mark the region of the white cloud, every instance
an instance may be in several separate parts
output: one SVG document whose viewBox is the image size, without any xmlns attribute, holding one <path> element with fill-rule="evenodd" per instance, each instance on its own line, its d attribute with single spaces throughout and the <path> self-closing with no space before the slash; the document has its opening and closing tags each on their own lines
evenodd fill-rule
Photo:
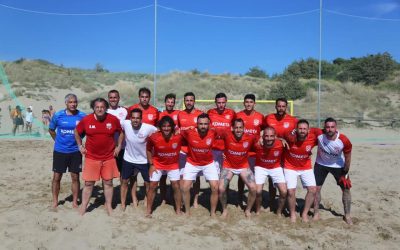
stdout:
<svg viewBox="0 0 400 250">
<path fill-rule="evenodd" d="M 376 4 L 372 6 L 371 6 L 377 16 L 381 16 L 394 11 L 400 8 L 400 1 L 396 1 L 392 2 L 389 2 Z"/>
</svg>

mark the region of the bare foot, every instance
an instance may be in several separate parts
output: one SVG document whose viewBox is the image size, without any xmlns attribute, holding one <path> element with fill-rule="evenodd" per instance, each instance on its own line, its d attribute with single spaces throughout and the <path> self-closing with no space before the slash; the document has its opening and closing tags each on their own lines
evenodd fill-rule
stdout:
<svg viewBox="0 0 400 250">
<path fill-rule="evenodd" d="M 72 206 L 74 209 L 78 208 L 79 207 L 78 203 L 73 203 Z"/>
<path fill-rule="evenodd" d="M 190 211 L 186 212 L 184 212 L 183 215 L 187 217 L 190 217 L 191 215 Z"/>
<path fill-rule="evenodd" d="M 290 220 L 292 223 L 296 223 L 296 218 L 297 220 L 296 215 L 290 215 Z"/>
<path fill-rule="evenodd" d="M 138 202 L 137 198 L 132 198 L 132 205 L 131 203 L 132 207 L 136 208 L 137 206 L 138 208 Z"/>
<path fill-rule="evenodd" d="M 251 211 L 246 209 L 245 214 L 246 217 L 249 218 L 251 217 Z"/>
<path fill-rule="evenodd" d="M 126 208 L 126 207 L 125 203 L 123 206 L 121 203 L 121 211 L 124 212 L 125 212 Z"/>
<path fill-rule="evenodd" d="M 108 215 L 111 216 L 113 211 L 112 207 L 107 207 L 106 210 Z"/>
<path fill-rule="evenodd" d="M 302 215 L 302 221 L 306 223 L 310 221 L 309 220 L 308 215 Z"/>
<path fill-rule="evenodd" d="M 152 218 L 152 215 L 150 213 L 146 213 L 145 216 L 147 218 Z"/>
<path fill-rule="evenodd" d="M 349 225 L 353 225 L 353 224 L 352 220 L 350 216 L 344 216 L 344 218 L 343 218 L 345 222 Z"/>
<path fill-rule="evenodd" d="M 183 214 L 181 210 L 177 210 L 175 211 L 177 216 L 178 214 L 179 216 Z"/>
<path fill-rule="evenodd" d="M 82 217 L 86 212 L 86 207 L 84 207 L 81 205 L 79 209 L 79 213 Z"/>
<path fill-rule="evenodd" d="M 320 220 L 320 215 L 321 214 L 318 213 L 314 214 L 313 219 L 313 221 L 316 221 Z"/>
<path fill-rule="evenodd" d="M 216 218 L 216 213 L 214 212 L 215 213 L 210 213 L 210 217 L 212 218 Z"/>
<path fill-rule="evenodd" d="M 198 208 L 199 206 L 197 197 L 195 200 L 194 198 L 193 207 L 194 208 Z"/>
<path fill-rule="evenodd" d="M 260 210 L 259 210 L 255 212 L 255 215 L 258 216 L 261 214 Z"/>
<path fill-rule="evenodd" d="M 58 206 L 58 201 L 56 202 L 53 201 L 52 206 L 51 204 L 51 208 L 56 209 Z"/>
<path fill-rule="evenodd" d="M 228 214 L 227 208 L 226 210 L 225 208 L 222 214 L 221 213 L 221 218 L 224 219 L 226 219 Z"/>
</svg>

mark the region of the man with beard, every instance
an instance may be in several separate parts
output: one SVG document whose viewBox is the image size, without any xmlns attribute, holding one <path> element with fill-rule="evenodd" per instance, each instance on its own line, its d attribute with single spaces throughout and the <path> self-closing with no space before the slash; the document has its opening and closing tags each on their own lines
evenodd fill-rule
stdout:
<svg viewBox="0 0 400 250">
<path fill-rule="evenodd" d="M 256 146 L 255 179 L 257 187 L 256 194 L 256 214 L 260 214 L 260 212 L 262 201 L 262 194 L 263 186 L 265 182 L 267 177 L 270 177 L 272 181 L 274 186 L 278 188 L 279 192 L 279 200 L 277 209 L 276 214 L 281 217 L 282 212 L 287 196 L 287 189 L 284 175 L 281 163 L 284 147 L 281 141 L 276 138 L 276 133 L 274 128 L 270 127 L 266 127 L 263 131 L 262 140 L 263 141 L 262 145 L 256 144 Z"/>
<path fill-rule="evenodd" d="M 121 133 L 117 145 L 115 145 L 114 138 L 115 134 L 121 132 L 121 128 L 120 121 L 115 116 L 105 113 L 109 106 L 107 101 L 102 98 L 96 98 L 91 103 L 91 108 L 95 111 L 91 114 L 86 116 L 80 121 L 75 130 L 75 139 L 79 147 L 81 153 L 86 156 L 82 176 L 85 183 L 82 193 L 82 203 L 80 209 L 80 214 L 84 215 L 92 193 L 95 182 L 102 178 L 105 198 L 105 204 L 108 215 L 112 214 L 113 178 L 119 177 L 119 172 L 117 167 L 115 158 L 120 152 L 123 138 Z M 86 144 L 83 146 L 81 136 L 86 135 Z"/>
<path fill-rule="evenodd" d="M 256 142 L 256 138 L 255 137 L 244 133 L 244 122 L 241 118 L 233 120 L 232 125 L 232 132 L 228 132 L 220 135 L 224 142 L 224 156 L 223 167 L 221 171 L 219 183 L 219 196 L 223 211 L 221 217 L 226 218 L 228 213 L 227 208 L 227 189 L 230 181 L 234 175 L 239 175 L 239 176 L 248 188 L 249 192 L 247 206 L 245 210 L 245 217 L 251 217 L 251 210 L 254 203 L 256 192 L 256 184 L 254 179 L 254 175 L 250 168 L 248 161 L 248 154 L 251 148 L 253 148 Z"/>
<path fill-rule="evenodd" d="M 181 132 L 189 129 L 193 129 L 197 127 L 197 117 L 204 112 L 200 110 L 195 108 L 195 94 L 192 92 L 188 92 L 184 94 L 184 103 L 185 109 L 179 112 L 178 117 L 178 126 Z M 186 164 L 186 160 L 188 151 L 187 146 L 182 146 L 179 158 L 179 165 L 181 177 L 181 186 L 183 183 L 183 178 L 182 180 L 184 168 Z M 193 185 L 193 197 L 194 195 L 193 203 L 193 207 L 196 208 L 198 207 L 198 199 L 200 188 L 200 178 L 198 175 Z"/>
<path fill-rule="evenodd" d="M 306 194 L 304 207 L 301 215 L 303 222 L 308 222 L 308 213 L 312 204 L 314 202 L 316 190 L 316 183 L 314 174 L 312 169 L 311 162 L 312 148 L 317 145 L 317 136 L 321 133 L 321 129 L 312 129 L 310 130 L 308 120 L 301 119 L 298 122 L 295 130 L 289 133 L 285 137 L 289 145 L 289 149 L 285 148 L 283 156 L 284 162 L 284 173 L 288 191 L 288 203 L 290 214 L 291 222 L 296 222 L 296 215 L 295 211 L 296 201 L 296 197 L 297 177 L 300 177 L 303 187 L 307 189 L 307 194 Z"/>
<path fill-rule="evenodd" d="M 151 105 L 150 104 L 151 92 L 148 88 L 144 87 L 140 88 L 138 93 L 139 97 L 139 103 L 135 104 L 128 108 L 128 115 L 130 115 L 132 110 L 136 108 L 142 110 L 142 122 L 145 123 L 155 126 L 156 126 L 157 123 L 159 118 L 159 114 L 158 109 Z"/>
<path fill-rule="evenodd" d="M 174 109 L 176 101 L 176 95 L 172 93 L 166 95 L 164 100 L 165 106 L 165 110 L 159 114 L 159 119 L 161 120 L 164 116 L 168 116 L 172 118 L 174 122 L 175 125 L 178 125 L 178 115 L 180 112 L 180 110 L 176 110 Z"/>
<path fill-rule="evenodd" d="M 146 217 L 151 217 L 153 203 L 157 186 L 162 176 L 167 176 L 170 180 L 172 188 L 173 188 L 175 204 L 175 210 L 177 215 L 181 214 L 181 195 L 179 183 L 180 177 L 179 166 L 178 162 L 180 149 L 182 144 L 182 136 L 174 133 L 175 131 L 175 125 L 173 119 L 168 116 L 164 116 L 159 122 L 158 126 L 160 131 L 153 134 L 148 138 L 147 147 L 147 156 L 150 166 L 149 172 L 150 180 L 150 186 L 147 195 L 147 206 Z"/>
<path fill-rule="evenodd" d="M 210 120 L 208 115 L 203 113 L 197 117 L 197 128 L 183 131 L 182 134 L 188 146 L 188 150 L 187 161 L 184 169 L 183 178 L 183 183 L 181 187 L 185 208 L 186 215 L 190 215 L 190 188 L 193 181 L 195 181 L 198 174 L 202 172 L 205 178 L 209 183 L 211 188 L 210 205 L 210 214 L 212 218 L 216 216 L 216 210 L 218 199 L 218 170 L 212 154 L 212 147 L 216 137 L 216 132 L 209 129 L 210 125 Z"/>
<path fill-rule="evenodd" d="M 123 162 L 121 176 L 121 208 L 124 212 L 126 208 L 126 198 L 128 190 L 128 181 L 131 180 L 132 187 L 131 192 L 133 207 L 138 206 L 138 201 L 136 191 L 136 182 L 137 178 L 132 178 L 139 172 L 140 172 L 144 181 L 146 192 L 147 193 L 149 186 L 149 165 L 146 152 L 147 140 L 150 135 L 157 131 L 157 128 L 149 124 L 142 123 L 142 110 L 137 108 L 132 110 L 131 109 L 130 120 L 125 120 L 122 124 L 122 129 L 123 138 L 125 138 L 126 146 Z"/>
<path fill-rule="evenodd" d="M 263 126 L 264 116 L 260 113 L 255 110 L 256 98 L 254 94 L 246 94 L 244 98 L 244 109 L 236 114 L 237 118 L 241 118 L 244 122 L 244 133 L 247 134 L 258 137 Z M 243 197 L 244 189 L 244 183 L 240 177 L 238 180 L 238 189 L 239 205 L 241 205 Z M 248 159 L 250 167 L 254 173 L 255 159 L 255 152 L 249 152 L 249 157 Z"/>
<path fill-rule="evenodd" d="M 318 147 L 317 156 L 314 168 L 314 172 L 317 186 L 316 191 L 317 191 L 314 206 L 314 220 L 318 220 L 320 217 L 319 210 L 319 206 L 321 199 L 321 188 L 328 174 L 331 173 L 342 190 L 342 199 L 344 210 L 344 219 L 347 224 L 352 224 L 352 220 L 350 215 L 351 201 L 351 192 L 350 194 L 351 183 L 348 174 L 350 168 L 352 145 L 348 138 L 337 130 L 337 123 L 335 119 L 331 118 L 327 118 L 324 123 L 324 133 L 318 136 Z"/>
<path fill-rule="evenodd" d="M 276 136 L 279 138 L 283 138 L 286 134 L 296 128 L 297 120 L 296 118 L 288 114 L 287 115 L 287 110 L 288 102 L 286 98 L 277 98 L 275 104 L 276 113 L 272 113 L 266 116 L 264 121 L 264 125 L 269 126 L 274 128 L 276 132 Z M 269 193 L 270 207 L 271 211 L 275 210 L 275 204 L 276 190 L 270 177 L 269 179 Z"/>
</svg>

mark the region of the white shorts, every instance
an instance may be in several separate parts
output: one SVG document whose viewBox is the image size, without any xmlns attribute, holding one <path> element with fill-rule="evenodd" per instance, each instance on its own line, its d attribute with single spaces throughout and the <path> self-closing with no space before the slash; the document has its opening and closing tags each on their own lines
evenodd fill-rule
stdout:
<svg viewBox="0 0 400 250">
<path fill-rule="evenodd" d="M 150 181 L 157 182 L 161 180 L 162 175 L 167 175 L 170 181 L 176 181 L 180 180 L 180 171 L 179 169 L 175 169 L 173 170 L 158 170 L 153 172 L 152 176 L 150 176 Z"/>
<path fill-rule="evenodd" d="M 217 168 L 215 162 L 213 162 L 207 165 L 203 166 L 195 166 L 187 162 L 184 169 L 183 176 L 183 180 L 192 180 L 192 181 L 196 180 L 198 173 L 202 172 L 204 176 L 207 181 L 218 180 L 219 181 Z"/>
<path fill-rule="evenodd" d="M 184 175 L 183 174 L 185 167 L 187 156 L 187 154 L 182 151 L 180 151 L 179 158 L 179 165 L 180 175 Z"/>
<path fill-rule="evenodd" d="M 314 174 L 312 169 L 306 170 L 298 170 L 284 169 L 285 180 L 286 180 L 288 189 L 295 189 L 297 186 L 297 177 L 300 176 L 301 181 L 304 189 L 305 188 L 311 186 L 316 186 L 316 182 Z"/>
<path fill-rule="evenodd" d="M 225 169 L 231 172 L 235 175 L 240 175 L 240 173 L 247 170 L 248 168 L 237 169 L 227 168 L 222 168 Z"/>
<path fill-rule="evenodd" d="M 218 173 L 220 173 L 221 167 L 222 169 L 223 159 L 223 151 L 221 150 L 212 150 L 212 151 L 214 162 L 216 162 L 217 170 L 218 168 Z"/>
<path fill-rule="evenodd" d="M 286 183 L 285 178 L 283 171 L 284 170 L 280 167 L 275 168 L 271 169 L 263 168 L 264 167 L 255 166 L 254 171 L 255 169 L 255 181 L 257 185 L 264 184 L 268 176 L 270 176 L 275 187 L 277 183 Z"/>
</svg>

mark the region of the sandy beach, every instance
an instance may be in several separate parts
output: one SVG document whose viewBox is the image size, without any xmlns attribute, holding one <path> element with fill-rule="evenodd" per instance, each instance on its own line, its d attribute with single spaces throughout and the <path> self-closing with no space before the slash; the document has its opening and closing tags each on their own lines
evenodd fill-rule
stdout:
<svg viewBox="0 0 400 250">
<path fill-rule="evenodd" d="M 348 226 L 342 220 L 342 208 L 340 191 L 332 176 L 328 177 L 322 192 L 322 201 L 321 220 L 317 222 L 291 224 L 288 218 L 278 218 L 266 207 L 260 216 L 254 216 L 250 219 L 245 218 L 243 212 L 234 205 L 236 198 L 236 179 L 231 182 L 229 213 L 227 220 L 211 219 L 208 215 L 208 205 L 209 191 L 203 179 L 199 208 L 193 209 L 191 217 L 175 216 L 171 205 L 157 206 L 152 219 L 145 218 L 143 200 L 137 208 L 128 207 L 125 212 L 121 212 L 118 204 L 112 217 L 107 216 L 103 204 L 102 191 L 100 187 L 94 193 L 88 213 L 82 217 L 72 207 L 69 174 L 63 176 L 60 197 L 61 203 L 56 212 L 50 209 L 51 197 L 51 168 L 53 144 L 52 140 L 24 139 L 2 140 L 0 160 L 3 172 L 0 178 L 0 204 L 1 249 L 136 249 L 140 248 L 149 249 L 280 249 L 398 249 L 400 242 L 400 194 L 397 181 L 400 177 L 399 164 L 400 140 L 399 131 L 380 129 L 342 129 L 354 143 L 351 172 L 352 184 L 352 211 L 354 226 Z M 302 207 L 305 191 L 299 188 L 297 197 L 298 204 Z M 119 190 L 119 181 L 115 179 L 116 194 Z M 117 204 L 119 197 L 113 198 Z M 263 199 L 268 197 L 266 190 Z"/>
</svg>

